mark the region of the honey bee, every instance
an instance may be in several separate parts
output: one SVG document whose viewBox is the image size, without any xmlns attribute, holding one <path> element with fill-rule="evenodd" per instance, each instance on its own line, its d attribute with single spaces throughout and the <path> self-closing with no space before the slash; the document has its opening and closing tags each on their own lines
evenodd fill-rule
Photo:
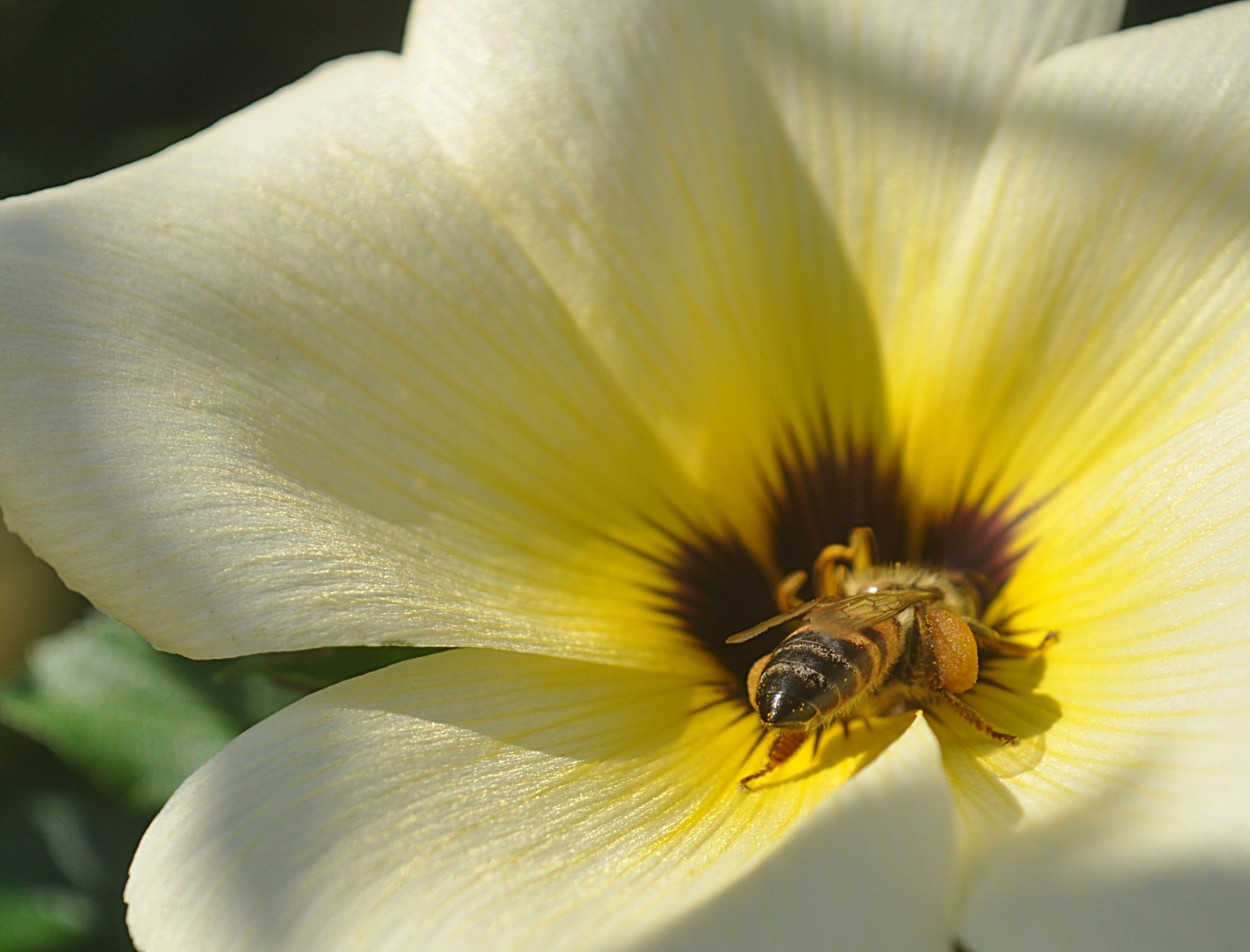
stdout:
<svg viewBox="0 0 1250 952">
<path fill-rule="evenodd" d="M 830 545 L 821 552 L 813 568 L 814 599 L 802 602 L 797 593 L 809 578 L 802 570 L 785 577 L 777 586 L 778 615 L 726 639 L 729 644 L 742 643 L 786 623 L 801 619 L 801 624 L 750 669 L 747 678 L 748 698 L 765 726 L 777 732 L 764 767 L 739 781 L 744 788 L 786 762 L 811 737 L 836 720 L 846 729 L 850 720 L 945 706 L 991 738 L 1005 744 L 1017 743 L 1016 736 L 994 729 L 959 697 L 977 682 L 981 650 L 991 650 L 1000 655 L 1023 657 L 1034 656 L 1056 639 L 1052 631 L 1037 648 L 1011 642 L 980 621 L 981 609 L 977 586 L 968 574 L 903 564 L 879 565 L 872 529 L 853 529 L 848 545 Z"/>
</svg>

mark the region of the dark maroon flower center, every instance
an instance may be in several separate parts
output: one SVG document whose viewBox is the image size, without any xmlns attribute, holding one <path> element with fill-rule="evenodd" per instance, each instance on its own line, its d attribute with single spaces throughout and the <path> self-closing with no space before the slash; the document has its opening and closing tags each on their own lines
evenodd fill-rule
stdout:
<svg viewBox="0 0 1250 952">
<path fill-rule="evenodd" d="M 825 545 L 846 542 L 853 528 L 867 526 L 875 532 L 881 562 L 901 562 L 969 573 L 984 578 L 986 604 L 1007 580 L 1022 553 L 1015 537 L 1026 512 L 1006 513 L 1004 504 L 991 509 L 973 497 L 947 512 L 922 511 L 913 502 L 905 475 L 896 464 L 870 448 L 838 446 L 828 426 L 821 426 L 814 440 L 803 441 L 792 431 L 779 440 L 777 453 L 779 478 L 769 481 L 760 476 L 758 495 L 764 505 L 772 565 L 764 565 L 737 534 L 720 527 L 690 526 L 685 534 L 672 536 L 670 551 L 662 560 L 668 582 L 655 592 L 662 609 L 705 646 L 730 674 L 730 683 L 744 684 L 747 671 L 767 648 L 758 640 L 742 645 L 725 645 L 725 638 L 777 613 L 774 588 L 782 576 L 797 570 L 808 570 Z"/>
</svg>

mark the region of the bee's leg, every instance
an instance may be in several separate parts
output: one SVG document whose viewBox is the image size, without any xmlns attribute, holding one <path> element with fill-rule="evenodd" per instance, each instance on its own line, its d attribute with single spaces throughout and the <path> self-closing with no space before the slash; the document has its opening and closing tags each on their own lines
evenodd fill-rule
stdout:
<svg viewBox="0 0 1250 952">
<path fill-rule="evenodd" d="M 974 710 L 949 691 L 939 690 L 935 694 L 966 721 L 988 736 L 1004 744 L 1013 745 L 1019 741 L 1017 736 L 994 729 Z"/>
<path fill-rule="evenodd" d="M 776 602 L 780 613 L 784 614 L 800 606 L 805 600 L 799 596 L 798 591 L 806 582 L 808 578 L 806 571 L 797 570 L 787 575 L 776 584 L 774 591 Z"/>
<path fill-rule="evenodd" d="M 772 772 L 791 758 L 802 746 L 807 739 L 809 735 L 801 731 L 787 731 L 778 733 L 770 748 L 767 763 L 762 769 L 739 780 L 739 786 L 744 790 L 749 790 L 750 783 Z"/>
<path fill-rule="evenodd" d="M 1024 658 L 1037 657 L 1060 639 L 1057 631 L 1049 631 L 1042 640 L 1035 646 L 1024 645 L 1007 639 L 994 629 L 978 621 L 968 620 L 968 625 L 974 636 L 980 649 L 987 650 L 1002 656 Z"/>
<path fill-rule="evenodd" d="M 932 687 L 942 692 L 958 694 L 968 691 L 975 684 L 979 674 L 978 643 L 968 621 L 944 609 L 933 609 L 920 602 L 914 608 L 920 637 L 933 659 Z"/>
<path fill-rule="evenodd" d="M 866 731 L 872 732 L 873 728 L 871 717 L 861 714 L 849 714 L 835 718 L 841 730 L 843 739 L 849 738 L 852 732 L 854 725 L 859 724 Z"/>
</svg>

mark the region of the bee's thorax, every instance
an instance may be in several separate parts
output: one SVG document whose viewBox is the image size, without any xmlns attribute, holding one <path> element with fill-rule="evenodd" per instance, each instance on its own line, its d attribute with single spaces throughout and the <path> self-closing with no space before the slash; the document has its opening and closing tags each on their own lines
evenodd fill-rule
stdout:
<svg viewBox="0 0 1250 952">
<path fill-rule="evenodd" d="M 977 617 L 981 611 L 978 596 L 971 584 L 961 575 L 904 563 L 898 563 L 891 565 L 875 565 L 848 573 L 844 581 L 844 594 L 849 596 L 871 591 L 894 589 L 929 589 L 941 593 L 941 597 L 932 607 L 942 607 L 962 617 Z M 906 627 L 906 620 L 900 615 L 900 620 Z"/>
</svg>

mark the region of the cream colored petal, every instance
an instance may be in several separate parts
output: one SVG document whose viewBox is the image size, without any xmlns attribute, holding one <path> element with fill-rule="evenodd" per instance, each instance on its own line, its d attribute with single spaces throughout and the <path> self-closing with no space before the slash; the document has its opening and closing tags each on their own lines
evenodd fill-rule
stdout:
<svg viewBox="0 0 1250 952">
<path fill-rule="evenodd" d="M 6 530 L 0 521 L 0 680 L 11 674 L 22 665 L 26 647 L 33 639 L 57 631 L 71 621 L 84 607 L 81 597 L 66 589 L 50 566 L 36 558 L 20 538 Z"/>
<path fill-rule="evenodd" d="M 1075 486 L 1041 510 L 1037 540 L 1004 596 L 1022 626 L 1059 630 L 1038 689 L 1059 704 L 1060 718 L 1044 735 L 976 761 L 954 752 L 948 756 L 957 797 L 974 842 L 973 867 L 978 870 L 964 930 L 971 948 L 1096 949 L 1111 945 L 1136 949 L 1233 948 L 1250 927 L 1244 896 L 1250 877 L 1250 685 L 1249 590 L 1245 554 L 1250 546 L 1250 404 L 1244 403 L 1179 435 L 1104 486 Z M 1028 716 L 1023 704 L 1000 694 L 996 705 L 981 704 L 986 716 Z M 1002 839 L 1004 825 L 1016 826 L 1009 840 Z"/>
<path fill-rule="evenodd" d="M 962 868 L 950 799 L 937 761 L 938 745 L 924 718 L 920 718 L 869 767 L 782 837 L 780 845 L 739 881 L 638 945 L 640 950 L 732 950 L 837 948 L 860 949 L 938 950 L 948 952 L 956 923 Z"/>
<path fill-rule="evenodd" d="M 1070 44 L 1117 28 L 1122 2 L 998 2 L 994 0 L 945 0 L 939 3 L 884 2 L 877 0 L 771 0 L 759 4 L 765 25 L 750 27 L 756 40 L 751 60 L 769 80 L 786 128 L 844 242 L 882 328 L 887 348 L 916 346 L 906 334 L 895 336 L 896 324 L 942 271 L 955 226 L 968 199 L 985 150 L 1020 74 L 1043 57 Z"/>
<path fill-rule="evenodd" d="M 785 122 L 757 68 L 761 48 L 775 41 L 771 6 L 750 0 L 508 3 L 485 0 L 423 0 L 414 10 L 405 49 L 429 128 L 479 196 L 520 241 L 614 373 L 707 496 L 751 538 L 759 473 L 770 473 L 785 426 L 801 429 L 827 410 L 837 441 L 880 433 L 883 404 L 874 329 L 813 177 L 786 133 Z"/>
<path fill-rule="evenodd" d="M 131 931 L 143 952 L 239 949 L 305 950 L 719 948 L 822 947 L 841 937 L 866 948 L 947 948 L 957 873 L 950 802 L 932 734 L 920 723 L 832 797 L 840 778 L 836 769 L 743 792 L 736 783 L 756 728 L 726 704 L 706 708 L 709 690 L 669 676 L 530 656 L 460 650 L 405 663 L 336 686 L 291 706 L 238 739 L 183 786 L 154 823 L 137 852 L 126 893 Z"/>
<path fill-rule="evenodd" d="M 910 337 L 921 345 L 900 353 L 892 378 L 898 415 L 911 434 L 911 458 L 936 504 L 947 504 L 968 484 L 974 493 L 993 482 L 998 498 L 1015 491 L 1030 504 L 1080 478 L 1105 482 L 1147 450 L 1250 392 L 1250 87 L 1245 52 L 1250 46 L 1250 7 L 1238 4 L 1093 41 L 1056 55 L 1027 74 L 991 149 L 941 290 L 915 308 Z"/>
<path fill-rule="evenodd" d="M 1113 797 L 1094 803 L 1081 820 L 1059 830 L 1038 830 L 1020 838 L 1013 849 L 987 865 L 981 887 L 973 892 L 961 932 L 969 948 L 1046 952 L 1058 948 L 1080 952 L 1125 948 L 1150 952 L 1170 952 L 1177 949 L 1234 950 L 1244 947 L 1250 927 L 1246 898 L 1250 893 L 1250 859 L 1243 840 L 1228 848 L 1170 842 L 1160 849 L 1148 840 L 1162 823 L 1171 828 L 1165 832 L 1181 839 L 1188 831 L 1183 819 Z M 1109 822 L 1104 814 L 1124 814 L 1123 823 Z"/>
<path fill-rule="evenodd" d="M 682 643 L 644 612 L 638 593 L 657 571 L 637 554 L 682 512 L 697 517 L 702 503 L 529 262 L 443 161 L 424 133 L 394 55 L 344 60 L 153 159 L 99 178 L 5 204 L 0 215 L 0 372 L 6 384 L 0 397 L 0 496 L 13 525 L 102 609 L 132 625 L 162 648 L 199 656 L 360 643 L 476 644 L 581 656 L 667 669 L 683 663 Z"/>
</svg>

